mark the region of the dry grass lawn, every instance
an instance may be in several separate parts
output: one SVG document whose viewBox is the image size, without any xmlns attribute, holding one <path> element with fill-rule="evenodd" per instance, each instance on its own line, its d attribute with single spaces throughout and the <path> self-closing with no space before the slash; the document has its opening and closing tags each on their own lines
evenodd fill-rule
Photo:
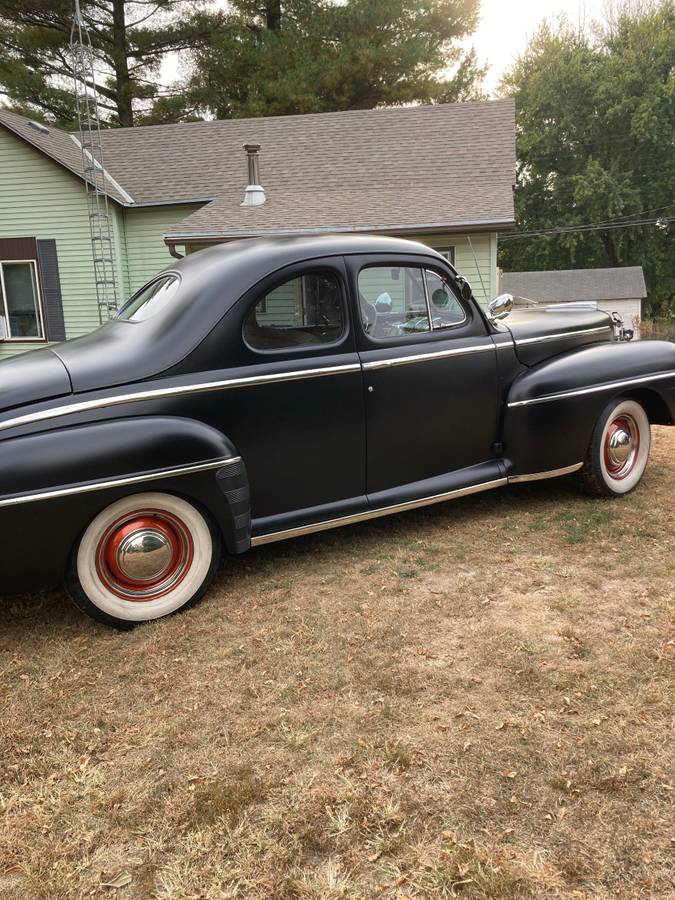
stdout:
<svg viewBox="0 0 675 900">
<path fill-rule="evenodd" d="M 588 500 L 564 481 L 519 486 L 392 518 L 261 549 L 227 563 L 208 599 L 186 616 L 117 634 L 80 616 L 60 594 L 4 600 L 0 635 L 0 898 L 15 898 L 368 898 L 673 897 L 673 602 L 675 598 L 675 429 L 654 429 L 653 461 L 637 493 L 617 502 Z"/>
</svg>

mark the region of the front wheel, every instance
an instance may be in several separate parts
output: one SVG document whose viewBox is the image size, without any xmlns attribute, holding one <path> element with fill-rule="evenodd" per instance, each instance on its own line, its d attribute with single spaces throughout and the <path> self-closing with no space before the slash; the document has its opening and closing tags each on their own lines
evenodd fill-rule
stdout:
<svg viewBox="0 0 675 900">
<path fill-rule="evenodd" d="M 632 491 L 641 480 L 647 464 L 650 450 L 650 426 L 648 417 L 644 409 L 637 401 L 629 399 L 613 400 L 606 406 L 595 427 L 582 473 L 583 483 L 587 492 L 600 496 L 620 496 Z"/>
<path fill-rule="evenodd" d="M 212 523 L 192 504 L 176 496 L 160 493 L 144 493 L 127 497 L 110 505 L 95 517 L 85 530 L 71 557 L 66 586 L 73 601 L 80 609 L 97 620 L 122 629 L 165 616 L 193 605 L 203 596 L 213 579 L 220 557 L 220 536 Z"/>
</svg>

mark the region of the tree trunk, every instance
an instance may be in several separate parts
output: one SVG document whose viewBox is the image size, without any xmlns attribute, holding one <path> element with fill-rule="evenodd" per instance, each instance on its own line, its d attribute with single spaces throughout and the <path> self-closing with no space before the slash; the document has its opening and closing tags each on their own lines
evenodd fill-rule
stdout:
<svg viewBox="0 0 675 900">
<path fill-rule="evenodd" d="M 607 261 L 610 267 L 619 267 L 621 264 L 619 260 L 615 245 L 611 235 L 607 232 L 601 232 L 601 237 Z"/>
<path fill-rule="evenodd" d="M 133 126 L 132 87 L 128 66 L 128 48 L 125 18 L 125 0 L 113 0 L 112 4 L 113 20 L 113 45 L 112 54 L 117 85 L 117 109 L 120 126 Z"/>
<path fill-rule="evenodd" d="M 282 12 L 281 7 L 281 0 L 267 0 L 265 6 L 266 24 L 266 28 L 274 32 L 279 32 L 281 29 Z"/>
</svg>

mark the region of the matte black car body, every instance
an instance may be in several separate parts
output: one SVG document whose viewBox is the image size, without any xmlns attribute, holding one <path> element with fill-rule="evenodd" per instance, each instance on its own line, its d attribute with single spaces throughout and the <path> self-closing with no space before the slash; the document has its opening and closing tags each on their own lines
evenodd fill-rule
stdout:
<svg viewBox="0 0 675 900">
<path fill-rule="evenodd" d="M 663 342 L 617 343 L 609 315 L 602 312 L 516 312 L 504 323 L 491 323 L 473 299 L 463 300 L 467 320 L 458 328 L 373 342 L 365 333 L 359 311 L 357 274 L 365 264 L 413 265 L 440 272 L 462 294 L 456 271 L 438 254 L 421 244 L 386 238 L 352 236 L 241 241 L 192 254 L 169 268 L 181 281 L 174 300 L 166 309 L 142 322 L 113 320 L 88 336 L 0 363 L 0 593 L 11 593 L 62 582 L 70 554 L 87 523 L 114 500 L 149 488 L 185 497 L 211 513 L 229 553 L 241 553 L 255 545 L 519 481 L 561 474 L 581 468 L 597 416 L 612 396 L 638 396 L 653 423 L 675 422 L 675 345 Z M 343 337 L 333 345 L 310 345 L 277 352 L 255 351 L 242 338 L 243 321 L 252 304 L 274 284 L 320 266 L 336 274 L 345 293 L 349 324 Z"/>
</svg>

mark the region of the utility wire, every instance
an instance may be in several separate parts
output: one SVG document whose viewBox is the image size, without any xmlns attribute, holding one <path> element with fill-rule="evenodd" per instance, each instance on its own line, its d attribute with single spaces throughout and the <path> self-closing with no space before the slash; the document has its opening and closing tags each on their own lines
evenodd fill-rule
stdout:
<svg viewBox="0 0 675 900">
<path fill-rule="evenodd" d="M 649 219 L 631 222 L 620 222 L 616 224 L 607 224 L 599 223 L 580 226 L 575 226 L 545 230 L 526 232 L 515 234 L 508 234 L 500 237 L 500 243 L 503 242 L 543 236 L 550 236 L 554 237 L 577 233 L 589 233 L 595 231 L 605 231 L 623 228 L 653 226 L 675 222 L 675 217 L 667 217 L 669 218 Z"/>
</svg>

